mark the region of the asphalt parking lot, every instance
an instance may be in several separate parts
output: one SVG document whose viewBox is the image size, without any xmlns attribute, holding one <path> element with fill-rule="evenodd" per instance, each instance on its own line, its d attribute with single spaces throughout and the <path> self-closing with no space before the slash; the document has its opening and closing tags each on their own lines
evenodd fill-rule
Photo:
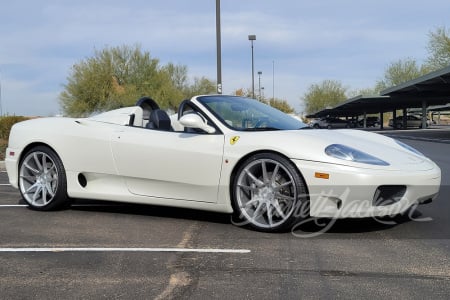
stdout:
<svg viewBox="0 0 450 300">
<path fill-rule="evenodd" d="M 35 212 L 25 207 L 18 191 L 8 186 L 6 173 L 0 172 L 0 299 L 224 299 L 278 299 L 345 298 L 448 299 L 450 294 L 450 143 L 450 132 L 426 131 L 383 132 L 400 138 L 433 159 L 442 168 L 442 189 L 437 201 L 411 211 L 411 217 L 377 220 L 372 219 L 338 220 L 326 232 L 312 237 L 305 237 L 321 230 L 319 225 L 307 224 L 292 233 L 270 234 L 256 232 L 232 225 L 228 215 L 180 209 L 86 201 L 76 201 L 71 209 L 53 212 Z"/>
</svg>

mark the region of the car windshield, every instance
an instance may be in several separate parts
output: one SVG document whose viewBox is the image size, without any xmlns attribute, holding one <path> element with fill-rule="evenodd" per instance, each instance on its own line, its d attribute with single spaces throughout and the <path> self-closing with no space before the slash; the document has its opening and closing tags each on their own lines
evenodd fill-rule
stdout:
<svg viewBox="0 0 450 300">
<path fill-rule="evenodd" d="M 280 130 L 295 130 L 304 128 L 308 128 L 304 123 L 268 105 L 253 99 L 235 96 L 202 96 L 197 98 L 205 107 L 209 110 L 224 124 L 228 127 L 238 131 L 257 131 Z"/>
</svg>

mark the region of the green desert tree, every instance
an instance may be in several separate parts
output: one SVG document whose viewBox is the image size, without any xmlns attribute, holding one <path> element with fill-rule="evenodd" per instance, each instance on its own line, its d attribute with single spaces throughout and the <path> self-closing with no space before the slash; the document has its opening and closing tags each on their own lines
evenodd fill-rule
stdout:
<svg viewBox="0 0 450 300">
<path fill-rule="evenodd" d="M 343 87 L 342 83 L 338 81 L 334 80 L 325 80 L 320 83 L 316 84 L 312 84 L 302 98 L 304 102 L 305 106 L 305 110 L 307 114 L 313 113 L 328 107 L 332 107 L 346 100 L 347 96 L 346 97 L 347 88 Z"/>
<path fill-rule="evenodd" d="M 427 48 L 429 55 L 427 59 L 426 63 L 430 70 L 431 71 L 437 70 L 446 67 L 450 65 L 450 30 L 445 27 L 439 27 L 433 32 L 429 32 L 429 40 Z"/>
<path fill-rule="evenodd" d="M 375 90 L 380 91 L 403 83 L 412 80 L 428 73 L 429 73 L 429 68 L 423 65 L 421 67 L 414 58 L 407 58 L 405 59 L 401 59 L 389 64 L 384 73 L 383 79 L 377 81 L 376 85 Z"/>
<path fill-rule="evenodd" d="M 151 96 L 164 108 L 176 106 L 181 99 L 181 93 L 173 83 L 170 72 L 159 64 L 159 60 L 151 57 L 149 52 L 141 50 L 139 46 L 121 46 L 117 47 L 107 47 L 102 50 L 96 50 L 93 56 L 82 60 L 74 65 L 71 70 L 64 88 L 59 97 L 63 112 L 67 115 L 74 116 L 84 116 L 94 112 L 112 109 L 133 104 L 140 97 L 146 95 Z"/>
<path fill-rule="evenodd" d="M 196 95 L 203 95 L 212 94 L 216 93 L 216 83 L 211 80 L 205 77 L 195 77 L 192 84 L 186 87 L 183 91 L 184 96 L 185 98 L 189 98 Z"/>
</svg>

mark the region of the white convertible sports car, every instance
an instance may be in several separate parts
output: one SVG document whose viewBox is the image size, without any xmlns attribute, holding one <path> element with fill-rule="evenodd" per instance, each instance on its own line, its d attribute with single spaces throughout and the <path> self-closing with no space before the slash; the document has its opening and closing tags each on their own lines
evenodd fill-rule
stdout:
<svg viewBox="0 0 450 300">
<path fill-rule="evenodd" d="M 139 100 L 136 106 L 109 111 L 89 118 L 42 118 L 18 123 L 12 127 L 5 161 L 10 183 L 17 188 L 30 207 L 36 210 L 50 210 L 69 206 L 71 198 L 79 198 L 171 206 L 231 213 L 257 230 L 268 231 L 286 230 L 307 213 L 307 217 L 355 218 L 394 215 L 404 212 L 414 205 L 429 202 L 437 196 L 440 187 L 441 173 L 438 166 L 415 149 L 398 141 L 378 134 L 355 130 L 310 130 L 305 124 L 277 110 L 255 100 L 236 96 L 210 95 L 194 97 L 181 103 L 177 114 L 170 117 L 152 99 L 145 97 Z"/>
</svg>

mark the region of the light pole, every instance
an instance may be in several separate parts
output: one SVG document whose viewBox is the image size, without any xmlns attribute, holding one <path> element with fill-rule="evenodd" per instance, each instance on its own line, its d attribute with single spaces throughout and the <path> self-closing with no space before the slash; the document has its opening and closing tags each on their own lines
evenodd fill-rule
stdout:
<svg viewBox="0 0 450 300">
<path fill-rule="evenodd" d="M 256 40 L 256 35 L 248 35 L 248 38 L 251 42 L 251 47 L 252 65 L 252 97 L 255 98 L 254 87 L 254 60 L 253 45 L 253 41 Z"/>
<path fill-rule="evenodd" d="M 218 94 L 222 94 L 222 84 L 221 63 L 221 43 L 220 12 L 220 0 L 216 0 L 216 38 L 217 58 L 217 92 Z"/>
<path fill-rule="evenodd" d="M 1 71 L 0 73 L 0 116 L 3 116 L 3 112 L 2 101 L 2 95 L 1 80 Z"/>
<path fill-rule="evenodd" d="M 259 94 L 259 98 L 260 102 L 262 100 L 261 97 L 261 79 L 262 71 L 258 71 L 258 86 Z"/>
<path fill-rule="evenodd" d="M 275 67 L 274 60 L 272 64 L 273 64 L 272 72 L 273 74 L 272 87 L 273 85 L 272 90 L 272 97 L 274 100 L 275 90 L 275 82 L 274 75 Z"/>
</svg>

